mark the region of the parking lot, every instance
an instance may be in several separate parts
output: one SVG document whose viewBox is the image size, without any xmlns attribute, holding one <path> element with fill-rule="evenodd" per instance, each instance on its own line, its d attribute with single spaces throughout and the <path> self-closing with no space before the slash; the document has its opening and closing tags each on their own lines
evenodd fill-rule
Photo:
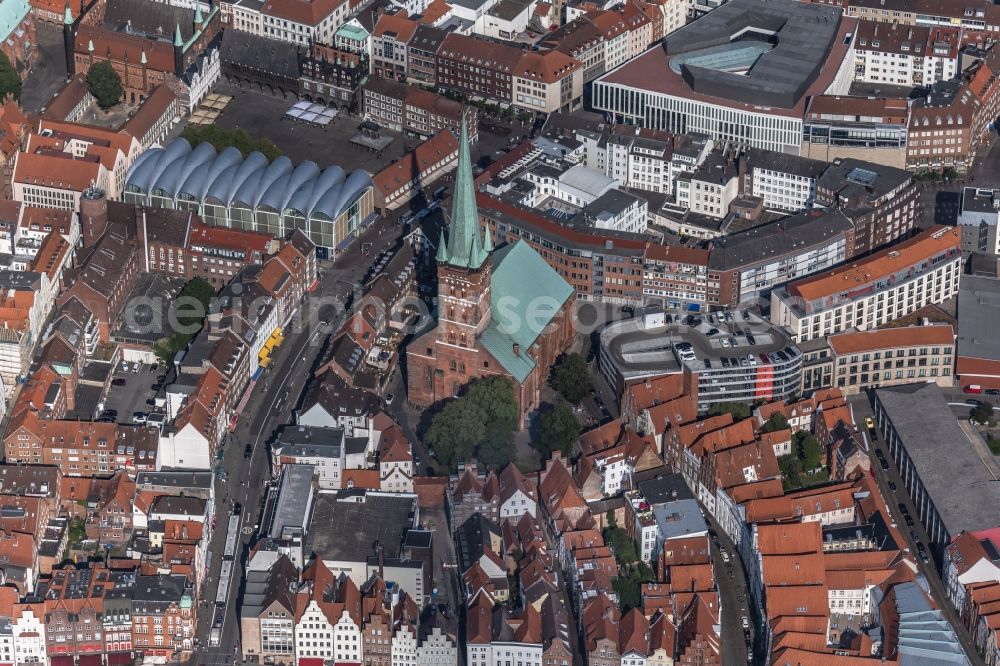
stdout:
<svg viewBox="0 0 1000 666">
<path fill-rule="evenodd" d="M 153 405 L 146 402 L 153 400 L 154 392 L 151 387 L 159 381 L 158 367 L 132 362 L 121 362 L 114 370 L 110 387 L 104 402 L 102 416 L 109 419 L 113 414 L 119 423 L 134 423 L 134 414 L 138 412 L 147 414 L 153 409 Z"/>
</svg>

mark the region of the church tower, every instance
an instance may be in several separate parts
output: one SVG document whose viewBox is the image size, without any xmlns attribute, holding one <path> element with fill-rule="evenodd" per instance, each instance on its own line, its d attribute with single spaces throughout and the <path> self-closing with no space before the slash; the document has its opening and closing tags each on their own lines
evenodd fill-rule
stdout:
<svg viewBox="0 0 1000 666">
<path fill-rule="evenodd" d="M 438 295 L 440 340 L 444 343 L 474 349 L 477 337 L 490 322 L 491 268 L 489 258 L 493 250 L 492 236 L 487 228 L 485 235 L 481 232 L 475 194 L 466 123 L 463 116 L 459 141 L 459 153 L 448 238 L 446 243 L 443 233 L 439 242 L 437 255 L 438 271 Z"/>
</svg>

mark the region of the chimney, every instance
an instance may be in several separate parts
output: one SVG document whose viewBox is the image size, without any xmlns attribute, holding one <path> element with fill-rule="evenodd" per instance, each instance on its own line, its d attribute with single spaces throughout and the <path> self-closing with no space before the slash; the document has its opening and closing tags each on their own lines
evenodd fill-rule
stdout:
<svg viewBox="0 0 1000 666">
<path fill-rule="evenodd" d="M 516 357 L 520 355 L 520 346 L 518 343 L 514 343 L 513 346 L 513 353 Z"/>
</svg>

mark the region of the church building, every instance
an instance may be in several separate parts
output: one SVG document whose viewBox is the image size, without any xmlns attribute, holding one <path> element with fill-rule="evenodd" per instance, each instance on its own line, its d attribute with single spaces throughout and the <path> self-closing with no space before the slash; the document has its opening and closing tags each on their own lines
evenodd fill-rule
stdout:
<svg viewBox="0 0 1000 666">
<path fill-rule="evenodd" d="M 438 319 L 435 328 L 415 339 L 407 346 L 407 377 L 409 401 L 425 407 L 458 395 L 466 384 L 480 377 L 497 374 L 513 380 L 523 427 L 526 415 L 539 407 L 540 391 L 556 358 L 571 345 L 575 332 L 572 319 L 575 290 L 523 240 L 495 248 L 489 229 L 483 230 L 478 215 L 466 127 L 463 121 L 450 225 L 447 241 L 442 233 L 437 252 L 438 280 Z"/>
</svg>

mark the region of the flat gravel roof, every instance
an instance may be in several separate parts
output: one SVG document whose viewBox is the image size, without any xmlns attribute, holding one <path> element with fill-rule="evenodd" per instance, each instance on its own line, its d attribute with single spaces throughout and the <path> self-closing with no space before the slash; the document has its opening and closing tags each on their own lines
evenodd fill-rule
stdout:
<svg viewBox="0 0 1000 666">
<path fill-rule="evenodd" d="M 936 383 L 916 383 L 878 389 L 875 394 L 913 463 L 947 530 L 954 537 L 964 530 L 975 530 L 996 526 L 997 508 L 1000 504 L 1000 481 L 993 476 L 974 448 L 949 407 L 947 399 Z"/>
</svg>

